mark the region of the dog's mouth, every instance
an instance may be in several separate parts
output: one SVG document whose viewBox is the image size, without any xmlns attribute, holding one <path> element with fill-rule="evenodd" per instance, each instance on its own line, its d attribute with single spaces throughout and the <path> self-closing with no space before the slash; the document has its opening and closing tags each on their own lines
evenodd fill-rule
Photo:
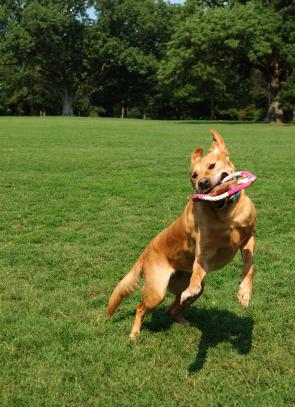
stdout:
<svg viewBox="0 0 295 407">
<path fill-rule="evenodd" d="M 221 173 L 219 184 L 224 180 L 222 179 L 224 179 L 230 175 L 226 172 L 222 172 L 222 175 Z"/>
<path fill-rule="evenodd" d="M 214 185 L 210 185 L 210 187 L 206 189 L 207 190 L 202 189 L 201 193 L 206 194 L 210 193 L 215 187 L 221 184 L 224 179 L 228 176 L 229 176 L 229 173 L 225 172 L 222 172 L 219 178 L 219 181 Z"/>
</svg>

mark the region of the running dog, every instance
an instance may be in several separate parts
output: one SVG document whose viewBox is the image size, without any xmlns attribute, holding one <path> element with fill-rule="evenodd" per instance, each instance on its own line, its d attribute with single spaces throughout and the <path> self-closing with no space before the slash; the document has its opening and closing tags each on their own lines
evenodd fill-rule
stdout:
<svg viewBox="0 0 295 407">
<path fill-rule="evenodd" d="M 155 308 L 164 300 L 167 290 L 175 293 L 175 299 L 172 305 L 168 308 L 167 312 L 176 322 L 187 323 L 182 314 L 182 310 L 198 298 L 202 294 L 204 287 L 204 280 L 208 272 L 222 268 L 232 260 L 238 250 L 240 250 L 243 262 L 243 273 L 237 296 L 238 300 L 243 307 L 247 308 L 251 300 L 254 274 L 253 259 L 255 243 L 255 237 L 256 211 L 254 205 L 243 189 L 234 200 L 219 201 L 214 203 L 204 201 L 194 202 L 190 200 L 187 204 L 181 216 L 168 227 L 159 233 L 147 246 L 137 260 L 129 273 L 118 283 L 109 300 L 108 314 L 112 315 L 122 299 L 130 294 L 138 287 L 141 276 L 145 277 L 142 292 L 142 301 L 136 308 L 135 320 L 130 335 L 130 339 L 135 341 L 140 331 L 142 322 L 145 314 Z M 210 130 L 213 136 L 213 142 L 208 153 L 204 154 L 202 148 L 197 148 L 191 156 L 190 179 L 194 190 L 199 193 L 210 193 L 226 177 L 234 172 L 234 165 L 230 160 L 228 151 L 222 138 L 215 130 Z"/>
</svg>

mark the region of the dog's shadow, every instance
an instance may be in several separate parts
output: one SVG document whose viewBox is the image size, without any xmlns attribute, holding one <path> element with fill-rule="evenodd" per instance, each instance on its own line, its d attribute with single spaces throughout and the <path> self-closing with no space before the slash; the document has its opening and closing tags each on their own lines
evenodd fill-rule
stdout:
<svg viewBox="0 0 295 407">
<path fill-rule="evenodd" d="M 230 342 L 239 353 L 244 355 L 250 352 L 252 344 L 252 334 L 254 322 L 251 317 L 240 317 L 226 310 L 220 310 L 215 308 L 209 309 L 201 309 L 193 307 L 186 312 L 185 316 L 191 324 L 201 331 L 201 338 L 197 354 L 196 359 L 188 368 L 189 372 L 192 373 L 199 371 L 202 369 L 206 361 L 208 350 L 216 346 L 222 342 Z M 145 325 L 151 331 L 156 332 L 169 329 L 173 322 L 163 311 L 163 306 L 154 311 L 150 322 L 146 322 Z"/>
</svg>

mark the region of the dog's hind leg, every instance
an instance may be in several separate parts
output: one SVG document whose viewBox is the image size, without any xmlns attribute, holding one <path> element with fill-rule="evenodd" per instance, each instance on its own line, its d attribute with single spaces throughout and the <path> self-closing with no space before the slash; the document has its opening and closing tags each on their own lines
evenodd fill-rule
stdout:
<svg viewBox="0 0 295 407">
<path fill-rule="evenodd" d="M 177 322 L 184 325 L 188 325 L 189 323 L 183 316 L 181 312 L 183 308 L 184 307 L 180 306 L 180 294 L 176 296 L 174 302 L 167 308 L 166 313 L 169 316 Z"/>
<path fill-rule="evenodd" d="M 182 291 L 186 289 L 189 284 L 190 278 L 190 273 L 182 271 L 178 271 L 172 275 L 169 283 L 168 290 L 175 294 L 175 299 L 173 303 L 167 308 L 166 313 L 168 315 L 172 318 L 177 322 L 183 324 L 188 324 L 188 321 L 182 316 L 180 306 L 180 298 Z"/>
<path fill-rule="evenodd" d="M 172 276 L 171 281 L 169 284 L 169 289 L 176 294 L 175 300 L 172 304 L 167 310 L 166 313 L 170 316 L 177 322 L 185 325 L 189 323 L 182 315 L 182 311 L 188 306 L 190 305 L 198 298 L 202 295 L 204 288 L 204 282 L 202 282 L 202 288 L 200 292 L 195 296 L 188 299 L 183 303 L 181 303 L 181 293 L 186 289 L 189 284 L 190 278 L 190 274 L 188 273 L 179 272 Z"/>
<path fill-rule="evenodd" d="M 237 296 L 238 300 L 243 307 L 247 308 L 250 304 L 250 300 L 252 295 L 253 285 L 254 269 L 253 260 L 255 245 L 255 236 L 251 236 L 247 242 L 241 249 L 241 253 L 244 265 L 243 266 L 243 272 L 242 279 L 239 290 Z"/>
<path fill-rule="evenodd" d="M 146 313 L 157 307 L 164 300 L 167 290 L 168 285 L 171 275 L 174 271 L 168 263 L 164 262 L 153 265 L 151 264 L 144 267 L 144 277 L 145 281 L 144 285 L 142 289 L 142 302 L 138 305 L 136 309 L 136 313 L 134 323 L 131 332 L 129 336 L 132 341 L 135 341 L 140 331 L 143 319 Z"/>
<path fill-rule="evenodd" d="M 135 318 L 131 332 L 129 336 L 132 341 L 135 341 L 137 337 L 140 332 L 142 322 L 145 315 L 148 311 L 147 307 L 145 306 L 143 302 L 139 304 L 138 304 L 136 308 L 136 311 Z"/>
</svg>

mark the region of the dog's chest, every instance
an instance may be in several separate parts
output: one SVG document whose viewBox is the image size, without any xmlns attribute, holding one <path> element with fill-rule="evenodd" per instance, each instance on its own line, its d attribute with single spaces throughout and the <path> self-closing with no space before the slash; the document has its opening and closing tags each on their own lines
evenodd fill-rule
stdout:
<svg viewBox="0 0 295 407">
<path fill-rule="evenodd" d="M 221 232 L 217 233 L 213 233 L 209 235 L 205 234 L 202 240 L 202 235 L 200 236 L 200 240 L 199 251 L 198 255 L 202 257 L 205 261 L 209 269 L 212 270 L 218 269 L 223 267 L 231 261 L 235 255 L 237 251 L 242 244 L 245 239 L 247 232 L 240 227 L 230 227 L 232 228 L 225 229 Z"/>
</svg>

